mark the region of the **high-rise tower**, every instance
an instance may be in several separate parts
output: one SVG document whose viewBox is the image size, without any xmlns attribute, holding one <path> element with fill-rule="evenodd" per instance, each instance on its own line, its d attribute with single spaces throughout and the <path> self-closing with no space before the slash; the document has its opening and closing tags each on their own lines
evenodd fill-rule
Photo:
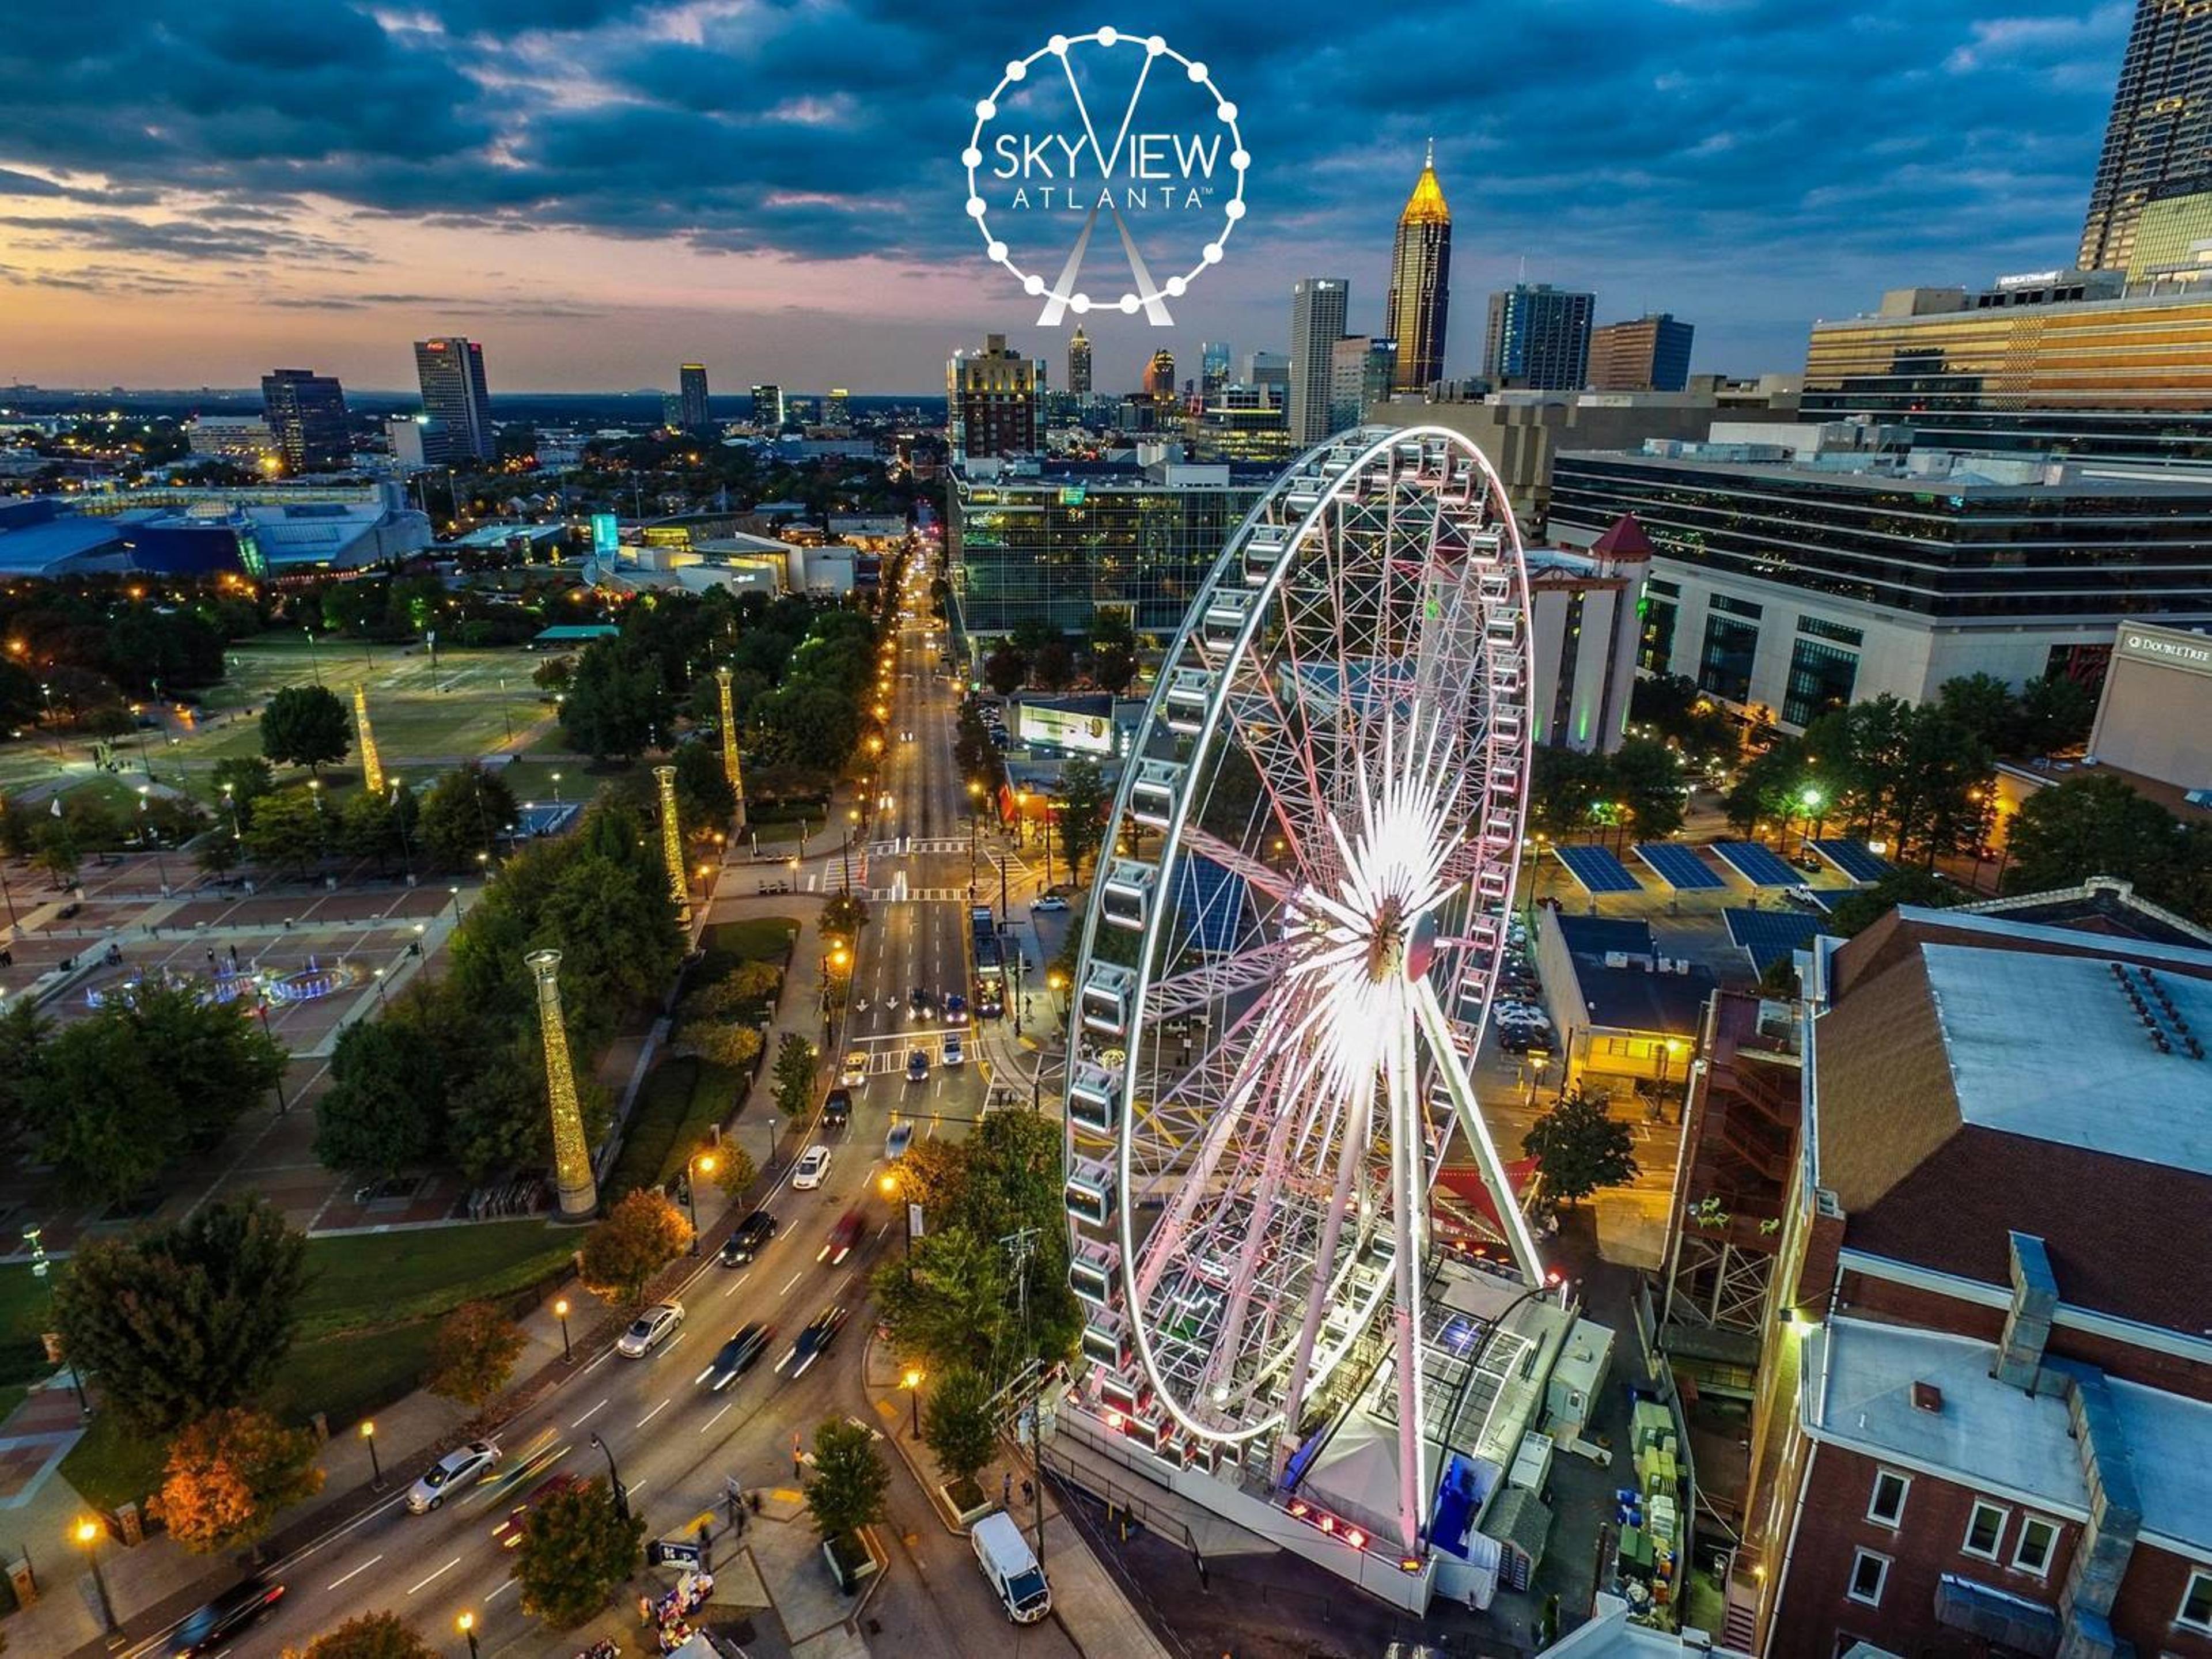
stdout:
<svg viewBox="0 0 2212 1659">
<path fill-rule="evenodd" d="M 1346 279 L 1309 277 L 1294 283 L 1291 340 L 1288 418 L 1291 443 L 1302 448 L 1329 437 L 1334 345 L 1345 335 L 1349 284 Z"/>
<path fill-rule="evenodd" d="M 1419 392 L 1443 378 L 1451 228 L 1449 210 L 1434 170 L 1431 139 L 1420 174 L 1398 219 L 1383 331 L 1399 343 L 1394 389 Z"/>
<path fill-rule="evenodd" d="M 2087 213 L 2076 265 L 2082 270 L 2121 269 L 2129 266 L 2137 220 L 2148 200 L 2191 184 L 2212 169 L 2212 100 L 2206 97 L 2206 78 L 2212 76 L 2212 10 L 2170 0 L 2138 0 Z"/>
<path fill-rule="evenodd" d="M 1089 396 L 1092 391 L 1091 344 L 1079 325 L 1073 331 L 1069 340 L 1067 369 L 1069 394 L 1079 398 Z"/>
<path fill-rule="evenodd" d="M 286 471 L 292 474 L 343 469 L 349 465 L 351 447 L 349 416 L 340 381 L 307 369 L 277 368 L 262 377 L 265 419 L 277 442 Z"/>
<path fill-rule="evenodd" d="M 432 465 L 448 465 L 468 459 L 488 461 L 495 456 L 495 435 L 490 412 L 482 344 L 456 336 L 416 342 L 414 347 L 423 404 L 432 428 L 425 444 L 426 456 Z"/>
<path fill-rule="evenodd" d="M 680 366 L 680 399 L 679 419 L 684 431 L 697 434 L 707 431 L 709 426 L 708 377 L 704 365 L 697 363 L 684 363 Z"/>
</svg>

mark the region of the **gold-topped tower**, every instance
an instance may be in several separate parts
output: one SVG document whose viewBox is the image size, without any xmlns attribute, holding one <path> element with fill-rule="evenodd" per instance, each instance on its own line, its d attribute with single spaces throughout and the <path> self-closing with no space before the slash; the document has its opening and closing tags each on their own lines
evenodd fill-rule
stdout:
<svg viewBox="0 0 2212 1659">
<path fill-rule="evenodd" d="M 1385 331 L 1397 341 L 1395 391 L 1420 392 L 1443 378 L 1451 228 L 1450 211 L 1435 171 L 1431 138 L 1419 177 L 1398 221 L 1385 318 Z"/>
</svg>

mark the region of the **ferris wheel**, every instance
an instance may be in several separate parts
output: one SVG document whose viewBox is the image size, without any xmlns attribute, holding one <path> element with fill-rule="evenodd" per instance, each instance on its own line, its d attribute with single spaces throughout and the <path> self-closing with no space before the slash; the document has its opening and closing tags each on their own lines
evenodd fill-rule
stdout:
<svg viewBox="0 0 2212 1659">
<path fill-rule="evenodd" d="M 1128 1431 L 1182 1456 L 1283 1467 L 1316 1412 L 1385 1366 L 1395 1371 L 1402 1543 L 1413 1547 L 1425 1504 L 1421 1305 L 1429 1193 L 1456 1123 L 1474 1150 L 1511 1259 L 1531 1285 L 1542 1276 L 1536 1252 L 1468 1078 L 1502 964 L 1523 817 L 1528 753 L 1526 577 L 1516 528 L 1498 478 L 1468 439 L 1437 428 L 1346 432 L 1302 456 L 1243 520 L 1200 590 L 1166 658 L 1120 782 L 1079 956 L 1066 1114 L 1072 1284 L 1089 1304 L 1084 1344 L 1100 1400 Z"/>
</svg>

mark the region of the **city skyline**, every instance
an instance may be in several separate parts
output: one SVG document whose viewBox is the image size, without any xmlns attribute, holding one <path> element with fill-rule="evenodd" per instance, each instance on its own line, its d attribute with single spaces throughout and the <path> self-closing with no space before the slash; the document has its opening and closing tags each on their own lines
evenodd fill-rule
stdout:
<svg viewBox="0 0 2212 1659">
<path fill-rule="evenodd" d="M 1057 360 L 1067 337 L 992 283 L 958 210 L 957 133 L 980 81 L 1027 38 L 1026 22 L 990 15 L 933 21 L 930 52 L 949 72 L 917 79 L 910 21 L 874 4 L 739 21 L 714 6 L 672 13 L 588 3 L 532 27 L 489 8 L 372 15 L 336 4 L 249 29 L 225 13 L 183 14 L 151 37 L 73 15 L 30 18 L 0 46 L 0 64 L 42 86 L 41 100 L 0 113 L 0 281 L 15 327 L 0 344 L 0 379 L 58 386 L 252 386 L 271 363 L 309 362 L 363 391 L 404 387 L 409 340 L 463 331 L 492 346 L 501 391 L 624 389 L 661 380 L 675 362 L 700 361 L 724 384 L 835 382 L 878 392 L 926 392 L 951 349 L 994 331 Z M 1869 306 L 1881 288 L 2063 264 L 2077 240 L 2133 8 L 2030 5 L 2007 17 L 1930 21 L 1899 3 L 1831 22 L 1765 2 L 1624 0 L 1606 9 L 1607 65 L 1585 64 L 1589 9 L 1524 8 L 1474 66 L 1435 51 L 1419 19 L 1272 15 L 1263 32 L 1227 14 L 1177 21 L 1178 48 L 1207 55 L 1245 108 L 1254 210 L 1227 261 L 1178 307 L 1171 331 L 1093 312 L 1089 331 L 1103 360 L 1140 364 L 1161 345 L 1194 362 L 1203 337 L 1281 343 L 1284 270 L 1341 270 L 1356 288 L 1352 328 L 1379 331 L 1395 212 L 1431 129 L 1464 228 L 1455 281 L 1464 294 L 1502 288 L 1516 275 L 1597 290 L 1605 316 L 1668 309 L 1698 324 L 1697 369 L 1744 373 L 1798 368 L 1811 321 Z M 191 88 L 216 74 L 256 89 L 209 114 Z M 726 111 L 712 94 L 738 75 L 781 92 Z M 1471 374 L 1480 343 L 1470 327 L 1453 339 L 1445 373 Z"/>
</svg>

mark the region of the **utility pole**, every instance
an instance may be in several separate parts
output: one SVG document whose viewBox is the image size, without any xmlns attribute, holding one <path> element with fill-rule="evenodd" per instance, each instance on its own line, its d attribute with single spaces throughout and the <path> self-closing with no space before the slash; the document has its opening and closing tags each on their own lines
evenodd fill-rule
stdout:
<svg viewBox="0 0 2212 1659">
<path fill-rule="evenodd" d="M 1000 1237 L 1000 1243 L 1008 1252 L 1017 1276 L 1018 1327 L 1021 1333 L 1025 1362 L 1029 1357 L 1030 1336 L 1027 1302 L 1027 1279 L 1030 1263 L 1036 1253 L 1040 1235 L 1038 1229 L 1026 1228 Z M 1040 1387 L 1030 1404 L 1032 1464 L 1034 1552 L 1041 1571 L 1043 1565 L 1043 1472 L 1041 1456 L 1041 1405 L 1043 1389 Z"/>
</svg>

